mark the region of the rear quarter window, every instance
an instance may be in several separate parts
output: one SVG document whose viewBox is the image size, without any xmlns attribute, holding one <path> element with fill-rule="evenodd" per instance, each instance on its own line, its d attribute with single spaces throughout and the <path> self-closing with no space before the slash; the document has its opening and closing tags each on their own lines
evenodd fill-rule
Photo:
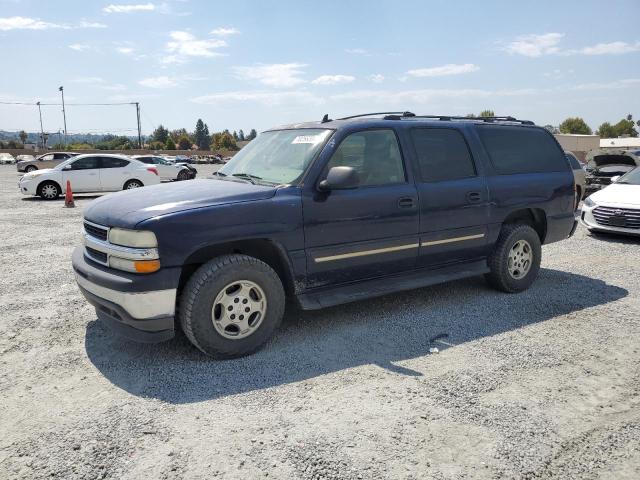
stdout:
<svg viewBox="0 0 640 480">
<path fill-rule="evenodd" d="M 477 125 L 477 129 L 482 142 L 489 156 L 496 173 L 500 175 L 568 171 L 568 166 L 564 153 L 559 147 L 550 133 L 543 129 L 515 126 L 505 126 Z"/>
</svg>

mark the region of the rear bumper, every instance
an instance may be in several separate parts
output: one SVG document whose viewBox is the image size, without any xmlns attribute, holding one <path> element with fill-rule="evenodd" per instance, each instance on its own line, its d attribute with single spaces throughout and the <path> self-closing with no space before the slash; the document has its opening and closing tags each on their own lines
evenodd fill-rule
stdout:
<svg viewBox="0 0 640 480">
<path fill-rule="evenodd" d="M 136 341 L 151 343 L 166 341 L 175 335 L 175 314 L 176 288 L 148 289 L 154 285 L 164 287 L 171 283 L 166 277 L 168 272 L 145 275 L 129 274 L 102 267 L 87 260 L 84 256 L 83 248 L 77 247 L 73 254 L 72 262 L 79 288 L 89 303 L 95 307 L 98 318 L 107 324 L 115 331 L 121 335 Z"/>
</svg>

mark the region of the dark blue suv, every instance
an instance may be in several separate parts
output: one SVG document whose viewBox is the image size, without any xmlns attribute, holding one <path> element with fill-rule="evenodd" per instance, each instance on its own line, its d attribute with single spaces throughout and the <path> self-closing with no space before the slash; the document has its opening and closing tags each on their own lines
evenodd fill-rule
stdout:
<svg viewBox="0 0 640 480">
<path fill-rule="evenodd" d="M 84 245 L 73 252 L 73 265 L 81 292 L 96 308 L 97 316 L 124 335 L 142 341 L 160 341 L 172 338 L 178 322 L 191 342 L 204 353 L 221 358 L 246 355 L 262 346 L 280 324 L 288 297 L 304 309 L 316 309 L 475 275 L 484 275 L 492 286 L 506 292 L 518 292 L 530 287 L 539 272 L 542 245 L 571 237 L 576 227 L 573 173 L 559 145 L 547 130 L 510 117 L 465 118 L 442 116 L 417 116 L 408 112 L 367 115 L 285 126 L 263 132 L 209 179 L 154 186 L 104 196 L 87 207 L 84 220 Z"/>
</svg>

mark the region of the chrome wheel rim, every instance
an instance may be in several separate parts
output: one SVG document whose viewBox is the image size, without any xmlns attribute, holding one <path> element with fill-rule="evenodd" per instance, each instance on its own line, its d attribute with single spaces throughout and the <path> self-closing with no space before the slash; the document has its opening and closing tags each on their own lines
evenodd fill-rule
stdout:
<svg viewBox="0 0 640 480">
<path fill-rule="evenodd" d="M 247 280 L 238 280 L 227 285 L 220 291 L 214 300 L 211 315 L 212 322 L 215 329 L 224 338 L 236 340 L 248 337 L 259 328 L 265 316 L 267 308 L 267 301 L 263 289 L 254 282 Z"/>
<path fill-rule="evenodd" d="M 50 199 L 56 198 L 58 194 L 57 188 L 53 185 L 49 184 L 42 187 L 42 194 L 45 198 Z"/>
<path fill-rule="evenodd" d="M 508 270 L 510 275 L 515 279 L 519 280 L 526 276 L 530 270 L 533 259 L 533 254 L 531 246 L 526 240 L 518 240 L 512 247 L 509 253 L 508 264 Z"/>
<path fill-rule="evenodd" d="M 135 182 L 131 182 L 127 185 L 126 189 L 132 189 L 139 188 L 141 185 L 139 183 Z"/>
</svg>

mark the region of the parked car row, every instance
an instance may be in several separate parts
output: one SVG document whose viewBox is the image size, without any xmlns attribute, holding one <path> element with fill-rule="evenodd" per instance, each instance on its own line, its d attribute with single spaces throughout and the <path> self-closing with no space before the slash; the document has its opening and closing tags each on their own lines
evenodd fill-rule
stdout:
<svg viewBox="0 0 640 480">
<path fill-rule="evenodd" d="M 0 153 L 0 164 L 12 164 L 16 163 L 16 159 L 11 154 L 7 153 Z"/>
</svg>

